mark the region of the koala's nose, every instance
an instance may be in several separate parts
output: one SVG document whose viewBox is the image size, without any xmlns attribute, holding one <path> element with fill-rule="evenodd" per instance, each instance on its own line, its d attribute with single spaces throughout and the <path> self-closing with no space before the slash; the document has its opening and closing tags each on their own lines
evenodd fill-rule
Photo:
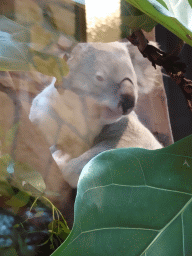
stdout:
<svg viewBox="0 0 192 256">
<path fill-rule="evenodd" d="M 135 106 L 135 98 L 132 96 L 128 94 L 123 94 L 125 95 L 121 95 L 120 102 L 119 101 L 119 106 L 121 106 L 123 110 L 123 115 L 125 115 L 129 113 L 131 109 Z"/>
<path fill-rule="evenodd" d="M 124 115 L 128 114 L 135 105 L 135 95 L 134 86 L 131 80 L 127 78 L 128 79 L 124 79 L 120 84 L 120 88 L 121 94 L 119 104 L 119 106 L 121 106 L 123 110 L 123 115 Z"/>
</svg>

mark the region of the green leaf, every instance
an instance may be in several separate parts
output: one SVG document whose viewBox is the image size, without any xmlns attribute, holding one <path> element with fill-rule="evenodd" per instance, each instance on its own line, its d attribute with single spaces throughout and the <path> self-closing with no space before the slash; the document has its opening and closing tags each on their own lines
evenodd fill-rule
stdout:
<svg viewBox="0 0 192 256">
<path fill-rule="evenodd" d="M 165 27 L 180 38 L 187 43 L 192 46 L 192 26 L 191 22 L 192 12 L 192 0 L 180 0 L 182 1 L 175 0 L 169 1 L 171 0 L 123 0 L 124 8 L 124 12 L 127 16 L 131 15 L 135 16 L 135 20 L 138 16 L 138 21 L 134 20 L 134 24 L 138 25 L 132 30 L 131 20 L 128 21 L 131 23 L 125 24 L 128 26 L 127 31 L 129 34 L 138 28 L 138 29 L 143 28 L 146 32 L 150 24 L 145 22 L 145 17 L 143 14 L 143 20 L 141 16 L 136 13 L 140 10 L 151 19 L 151 26 L 156 26 L 155 22 L 159 23 Z M 135 10 L 133 7 L 137 8 L 138 10 Z"/>
<path fill-rule="evenodd" d="M 52 232 L 53 232 L 62 239 L 63 242 L 67 237 L 71 231 L 70 230 L 62 221 L 58 220 L 56 220 L 52 221 L 48 226 L 48 229 Z"/>
<path fill-rule="evenodd" d="M 31 66 L 32 70 L 34 68 L 38 71 L 46 75 L 51 75 L 55 77 L 56 77 L 59 82 L 62 81 L 62 77 L 68 74 L 69 70 L 68 66 L 65 60 L 52 55 L 39 52 L 40 51 L 31 50 L 32 60 L 33 66 Z"/>
<path fill-rule="evenodd" d="M 144 29 L 142 28 L 145 27 L 145 31 L 148 32 L 149 32 L 153 29 L 154 25 L 157 25 L 157 23 L 152 22 L 150 18 L 147 15 L 143 14 L 144 15 L 136 16 L 131 16 L 133 15 L 127 16 L 123 16 L 122 19 L 123 24 L 128 26 L 133 31 L 134 31 L 136 27 L 136 30 L 140 29 Z"/>
<path fill-rule="evenodd" d="M 15 209 L 17 209 L 26 205 L 29 201 L 30 197 L 26 192 L 20 191 L 16 194 L 17 195 L 12 196 L 10 200 L 6 201 L 6 204 L 10 206 Z"/>
<path fill-rule="evenodd" d="M 192 145 L 192 136 L 189 136 L 165 148 L 157 150 L 149 150 L 137 148 L 127 148 L 108 151 L 100 154 L 89 162 L 84 168 L 79 179 L 75 204 L 75 219 L 72 231 L 66 240 L 52 255 L 54 256 L 65 255 L 97 255 L 162 256 L 188 256 L 192 255 Z"/>
<path fill-rule="evenodd" d="M 53 229 L 56 233 L 58 228 L 64 232 L 68 234 L 70 233 L 70 229 L 65 225 L 66 224 L 59 220 L 55 220 L 49 224 L 49 228 L 50 230 L 53 226 Z"/>
<path fill-rule="evenodd" d="M 146 31 L 147 32 L 151 31 L 156 24 L 157 26 L 157 22 L 156 22 L 147 15 L 134 7 L 128 3 L 126 2 L 128 1 L 125 0 L 121 1 L 121 21 L 122 19 L 121 29 L 124 34 L 125 37 L 131 34 L 136 30 L 142 29 Z"/>
<path fill-rule="evenodd" d="M 19 162 L 16 162 L 15 165 L 14 170 L 15 168 L 14 176 L 17 182 L 18 181 L 20 184 L 20 186 L 33 194 L 33 196 L 37 196 L 32 192 L 37 192 L 39 196 L 40 195 L 43 194 L 46 188 L 46 186 L 42 176 L 30 166 L 28 164 Z"/>
<path fill-rule="evenodd" d="M 3 256 L 18 256 L 18 255 L 15 249 L 13 248 L 9 248 L 7 249 L 1 249 L 0 251 L 0 255 Z"/>
</svg>

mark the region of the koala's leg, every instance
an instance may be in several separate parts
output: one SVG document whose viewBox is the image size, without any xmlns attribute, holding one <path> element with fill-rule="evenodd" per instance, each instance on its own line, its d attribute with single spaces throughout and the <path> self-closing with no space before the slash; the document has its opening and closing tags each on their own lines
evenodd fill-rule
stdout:
<svg viewBox="0 0 192 256">
<path fill-rule="evenodd" d="M 58 150 L 52 154 L 53 157 L 63 174 L 64 178 L 72 188 L 76 188 L 77 186 L 78 180 L 82 170 L 85 165 L 95 156 L 104 151 L 109 150 L 115 148 L 116 143 L 115 141 L 105 140 L 96 145 L 77 158 L 73 158 L 72 160 L 68 161 L 70 157 L 69 155 L 65 154 L 60 150 Z"/>
</svg>

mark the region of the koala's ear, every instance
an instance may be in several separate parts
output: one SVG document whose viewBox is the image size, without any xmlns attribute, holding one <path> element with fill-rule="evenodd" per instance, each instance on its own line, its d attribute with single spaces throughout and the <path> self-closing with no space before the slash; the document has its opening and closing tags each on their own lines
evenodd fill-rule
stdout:
<svg viewBox="0 0 192 256">
<path fill-rule="evenodd" d="M 128 51 L 127 52 L 130 56 L 131 58 L 132 50 L 132 45 L 128 40 L 124 38 L 124 39 L 119 40 L 117 43 L 122 46 L 123 46 L 124 50 Z"/>
<path fill-rule="evenodd" d="M 130 43 L 127 43 L 127 45 L 131 59 L 131 60 L 137 76 L 137 82 L 139 87 L 139 91 L 143 93 L 149 93 L 154 87 L 155 81 L 158 80 L 161 75 L 161 71 L 160 67 L 157 66 L 156 69 L 152 66 L 151 62 L 146 58 L 143 57 L 143 56 L 138 49 L 138 48 Z M 158 48 L 158 46 L 156 42 L 149 41 L 151 42 L 148 42 L 152 45 L 153 45 Z"/>
<path fill-rule="evenodd" d="M 137 46 L 135 46 L 128 41 L 128 42 L 125 43 L 128 49 L 132 60 L 135 62 L 137 61 L 149 64 L 150 62 L 146 57 L 145 59 L 139 50 Z M 152 41 L 150 41 L 149 44 L 155 46 L 157 48 L 159 48 L 158 44 L 156 42 Z"/>
<path fill-rule="evenodd" d="M 73 49 L 70 55 L 70 58 L 75 56 L 76 57 L 80 56 L 87 50 L 90 45 L 89 43 L 78 43 Z"/>
<path fill-rule="evenodd" d="M 68 61 L 69 57 L 70 59 L 70 54 L 69 53 L 65 53 L 63 57 L 64 60 L 67 61 Z"/>
<path fill-rule="evenodd" d="M 78 43 L 73 49 L 67 62 L 68 62 L 68 63 L 70 67 L 70 69 L 72 69 L 76 67 L 80 62 L 84 54 L 90 46 L 90 44 L 88 43 Z"/>
<path fill-rule="evenodd" d="M 127 39 L 126 41 L 122 41 L 122 42 L 128 51 L 131 58 L 132 60 L 132 58 L 135 53 L 135 50 L 137 55 L 138 52 L 136 51 L 140 51 L 136 48 L 138 47 L 135 47 L 135 46 L 131 44 L 131 41 L 130 43 Z"/>
</svg>

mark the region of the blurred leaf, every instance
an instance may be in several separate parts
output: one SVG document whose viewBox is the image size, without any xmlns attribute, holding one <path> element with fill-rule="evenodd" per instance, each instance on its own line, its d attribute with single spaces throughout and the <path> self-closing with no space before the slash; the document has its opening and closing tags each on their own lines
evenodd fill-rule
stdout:
<svg viewBox="0 0 192 256">
<path fill-rule="evenodd" d="M 68 65 L 64 59 L 54 55 L 49 54 L 49 49 L 58 37 L 55 33 L 53 33 L 48 30 L 37 24 L 34 24 L 31 29 L 20 25 L 0 15 L 0 71 L 34 71 L 34 69 L 46 75 L 56 77 L 60 82 L 63 76 L 67 75 L 69 71 Z"/>
<path fill-rule="evenodd" d="M 21 251 L 22 253 L 23 249 L 27 246 L 26 245 L 20 235 L 18 233 L 17 237 L 18 243 Z"/>
<path fill-rule="evenodd" d="M 0 158 L 0 181 L 6 181 L 7 179 L 10 175 L 7 171 L 8 166 L 12 159 L 11 159 L 10 155 L 6 154 L 4 156 L 3 154 Z"/>
<path fill-rule="evenodd" d="M 0 179 L 0 196 L 10 197 L 14 195 L 15 194 L 11 186 L 8 182 L 4 181 L 1 181 Z"/>
<path fill-rule="evenodd" d="M 20 227 L 20 224 L 16 224 L 12 227 L 16 229 Z"/>
<path fill-rule="evenodd" d="M 25 181 L 20 182 L 22 181 L 19 179 L 13 179 L 11 182 L 12 186 L 14 186 L 21 190 L 21 191 L 25 191 L 30 194 L 30 195 L 34 197 L 38 197 L 42 196 L 42 192 L 37 189 L 32 185 L 29 183 Z"/>
<path fill-rule="evenodd" d="M 12 208 L 17 210 L 17 209 L 26 205 L 29 201 L 30 197 L 26 192 L 20 191 L 16 194 L 17 195 L 12 196 L 10 200 L 6 201 L 6 204 L 12 207 Z"/>
<path fill-rule="evenodd" d="M 37 24 L 33 26 L 31 30 L 31 41 L 32 47 L 33 49 L 39 51 L 37 50 L 41 50 L 46 47 L 44 46 L 50 45 L 50 44 L 52 41 L 52 35 L 48 30 L 44 29 L 43 28 L 43 27 Z"/>
<path fill-rule="evenodd" d="M 40 194 L 44 193 L 46 186 L 42 176 L 30 166 L 28 164 L 19 162 L 16 162 L 15 165 L 15 170 L 14 174 L 17 181 L 20 182 L 20 185 L 24 187 L 25 185 L 23 186 L 23 181 L 26 182 L 26 187 L 29 183 L 28 189 L 30 190 L 28 191 L 32 193 L 34 192 L 33 188 L 39 192 L 40 192 Z M 32 189 L 30 189 L 31 185 L 32 187 Z"/>
<path fill-rule="evenodd" d="M 84 168 L 80 176 L 77 189 L 77 194 L 75 202 L 75 218 L 73 228 L 66 241 L 51 255 L 56 256 L 63 255 L 67 256 L 72 255 L 103 255 L 156 256 L 191 256 L 192 250 L 192 139 L 191 135 L 165 148 L 154 150 L 148 150 L 140 148 L 125 148 L 107 151 L 100 154 L 91 160 Z"/>
<path fill-rule="evenodd" d="M 75 13 L 70 11 L 65 8 L 63 8 L 60 6 L 54 3 L 48 3 L 46 7 L 46 11 L 50 19 L 50 21 L 54 26 L 57 30 L 62 31 L 66 34 L 72 36 L 74 35 L 75 31 Z M 70 2 L 70 1 L 68 1 L 68 5 Z M 71 4 L 73 4 L 72 1 L 71 2 Z"/>
<path fill-rule="evenodd" d="M 125 25 L 129 27 L 132 31 L 140 29 L 144 29 L 142 28 L 145 27 L 145 31 L 148 32 L 149 32 L 153 29 L 154 25 L 157 25 L 157 23 L 152 22 L 152 21 L 147 15 L 143 14 L 139 16 L 134 16 L 132 15 L 128 16 L 124 16 L 122 17 L 122 21 L 123 25 Z"/>
<path fill-rule="evenodd" d="M 0 15 L 0 31 L 2 31 L 7 33 L 11 35 L 12 35 L 12 39 L 17 42 L 24 43 L 29 43 L 30 41 L 30 30 L 19 24 L 9 19 L 4 16 Z"/>
<path fill-rule="evenodd" d="M 31 254 L 30 252 L 32 251 L 28 249 L 28 246 L 22 238 L 21 235 L 18 234 L 17 237 L 18 242 L 21 255 L 27 256 Z M 34 255 L 33 252 L 32 255 Z"/>
<path fill-rule="evenodd" d="M 0 251 L 0 255 L 3 256 L 18 256 L 18 255 L 15 249 L 13 248 L 9 248 L 7 249 L 1 249 Z"/>
<path fill-rule="evenodd" d="M 10 147 L 11 146 L 16 135 L 16 133 L 20 124 L 21 123 L 17 123 L 13 125 L 11 129 L 8 130 L 5 136 L 5 145 L 6 147 Z"/>
<path fill-rule="evenodd" d="M 33 52 L 31 49 L 33 64 L 36 70 L 46 75 L 50 75 L 56 77 L 59 82 L 62 81 L 62 77 L 68 74 L 69 70 L 69 68 L 65 60 L 57 57 L 53 55 L 47 54 L 42 53 L 34 50 Z"/>
<path fill-rule="evenodd" d="M 3 71 L 10 71 L 10 70 L 14 71 L 18 70 L 27 71 L 29 70 L 29 48 L 26 44 L 18 42 L 13 40 L 13 39 L 10 33 L 0 31 L 0 70 Z"/>
<path fill-rule="evenodd" d="M 25 0 L 23 1 L 16 1 L 15 6 L 15 14 L 16 18 L 19 23 L 27 25 L 35 23 L 42 23 L 43 19 L 43 15 L 41 7 L 38 4 L 38 2 L 29 0 Z"/>
<path fill-rule="evenodd" d="M 122 19 L 121 29 L 125 37 L 132 34 L 135 31 L 141 29 L 145 30 L 146 32 L 150 32 L 157 23 L 146 14 L 137 9 L 133 6 L 128 3 L 130 1 L 122 0 L 121 3 L 121 21 Z"/>
</svg>

